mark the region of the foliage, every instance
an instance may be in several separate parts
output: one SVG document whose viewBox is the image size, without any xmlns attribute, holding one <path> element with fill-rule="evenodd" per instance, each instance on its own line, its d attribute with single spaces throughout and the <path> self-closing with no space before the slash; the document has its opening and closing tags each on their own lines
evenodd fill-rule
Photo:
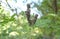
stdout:
<svg viewBox="0 0 60 39">
<path fill-rule="evenodd" d="M 52 8 L 48 6 L 51 5 L 52 7 L 51 1 L 53 0 L 49 1 L 50 0 L 46 1 L 48 0 L 42 0 L 44 1 L 40 4 L 42 5 L 39 5 L 35 3 L 35 7 L 39 10 L 37 11 L 41 11 L 43 14 L 43 16 L 41 18 L 37 19 L 36 23 L 34 24 L 36 25 L 29 26 L 26 16 L 24 11 L 21 11 L 19 15 L 18 14 L 18 17 L 16 13 L 11 16 L 10 17 L 10 12 L 5 10 L 4 10 L 3 6 L 1 6 L 0 13 L 0 39 L 43 39 L 45 35 L 47 38 L 45 39 L 50 39 L 52 35 L 51 36 L 52 32 L 55 32 L 54 36 L 56 36 L 53 38 L 58 39 L 60 39 L 60 12 L 59 14 L 60 10 L 60 9 L 58 9 L 58 13 L 56 14 Z M 57 2 L 58 4 L 58 8 L 60 3 L 58 2 L 60 2 L 59 0 Z M 39 1 L 38 3 L 40 3 Z M 33 17 L 32 15 L 31 17 Z"/>
</svg>

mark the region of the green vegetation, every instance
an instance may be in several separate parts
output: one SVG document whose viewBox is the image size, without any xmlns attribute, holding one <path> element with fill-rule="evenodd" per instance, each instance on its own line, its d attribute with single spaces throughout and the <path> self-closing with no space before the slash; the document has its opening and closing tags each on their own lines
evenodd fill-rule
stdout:
<svg viewBox="0 0 60 39">
<path fill-rule="evenodd" d="M 24 11 L 21 11 L 19 15 L 16 14 L 16 13 L 11 16 L 10 17 L 10 12 L 5 10 L 4 10 L 3 6 L 0 6 L 0 39 L 60 39 L 60 0 L 55 1 L 49 0 L 43 0 L 43 2 L 42 3 L 38 2 L 39 3 L 33 3 L 35 4 L 34 7 L 35 7 L 39 10 L 37 11 L 41 11 L 43 15 L 43 16 L 40 17 L 42 18 L 37 19 L 36 23 L 34 25 L 30 26 L 29 27 L 29 23 L 28 23 L 26 15 Z M 57 5 L 56 3 L 57 1 Z M 53 5 L 52 6 L 52 4 L 53 4 Z M 33 16 L 32 15 L 32 17 L 33 17 Z"/>
</svg>

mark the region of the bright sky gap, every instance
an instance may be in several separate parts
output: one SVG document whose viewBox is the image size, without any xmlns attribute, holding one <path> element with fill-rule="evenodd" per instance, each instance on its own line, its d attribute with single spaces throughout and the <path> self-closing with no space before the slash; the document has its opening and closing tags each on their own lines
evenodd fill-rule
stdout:
<svg viewBox="0 0 60 39">
<path fill-rule="evenodd" d="M 27 0 L 27 3 L 26 0 L 8 0 L 8 2 L 13 9 L 17 8 L 18 9 L 17 12 L 20 13 L 22 11 L 26 11 L 26 4 L 29 3 L 33 2 L 38 3 L 38 0 Z M 9 8 L 6 3 L 5 0 L 1 0 L 2 2 L 2 6 L 4 6 L 4 9 L 7 10 L 11 11 L 10 12 L 12 16 L 15 12 L 13 12 L 10 10 L 9 9 Z M 39 15 L 38 19 L 41 15 L 41 12 L 38 11 L 37 8 L 33 7 L 35 8 L 31 8 L 31 13 L 31 14 L 35 13 L 33 14 L 38 14 Z M 31 7 L 34 5 L 32 3 Z M 42 2 L 42 0 L 39 1 Z M 23 2 L 24 2 L 24 3 L 23 4 Z"/>
</svg>

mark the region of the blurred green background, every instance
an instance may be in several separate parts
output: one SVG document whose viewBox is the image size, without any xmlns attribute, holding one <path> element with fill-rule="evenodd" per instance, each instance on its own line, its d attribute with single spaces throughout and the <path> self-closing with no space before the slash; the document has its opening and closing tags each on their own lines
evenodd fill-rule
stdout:
<svg viewBox="0 0 60 39">
<path fill-rule="evenodd" d="M 32 26 L 29 26 L 29 24 L 27 20 L 26 15 L 25 15 L 25 11 L 22 10 L 21 12 L 19 12 L 19 14 L 17 13 L 17 8 L 14 9 L 10 5 L 12 4 L 9 5 L 9 3 L 8 3 L 9 0 L 5 0 L 7 6 L 10 7 L 8 8 L 9 10 L 5 10 L 4 6 L 2 6 L 2 3 L 3 3 L 2 0 L 0 1 L 0 39 L 60 39 L 60 0 L 42 0 L 42 2 L 40 2 L 40 0 L 37 0 L 37 3 L 33 1 L 33 2 L 31 2 L 33 5 L 32 8 L 34 8 L 34 7 L 37 8 L 38 11 L 37 13 L 39 12 L 39 13 L 42 13 L 40 14 L 41 17 L 37 19 L 36 23 L 33 25 Z M 11 13 L 10 11 L 12 11 L 12 13 L 15 13 L 13 15 L 10 15 Z M 24 2 L 23 3 L 26 3 L 28 0 L 24 0 Z M 31 17 L 35 16 L 32 14 Z M 17 2 L 17 0 L 14 0 L 15 2 Z M 11 2 L 12 0 L 10 0 Z M 15 12 L 13 12 L 14 10 Z M 41 16 L 41 14 L 43 15 Z M 11 10 L 9 11 L 9 10 Z M 7 7 L 6 7 L 7 8 Z"/>
</svg>

